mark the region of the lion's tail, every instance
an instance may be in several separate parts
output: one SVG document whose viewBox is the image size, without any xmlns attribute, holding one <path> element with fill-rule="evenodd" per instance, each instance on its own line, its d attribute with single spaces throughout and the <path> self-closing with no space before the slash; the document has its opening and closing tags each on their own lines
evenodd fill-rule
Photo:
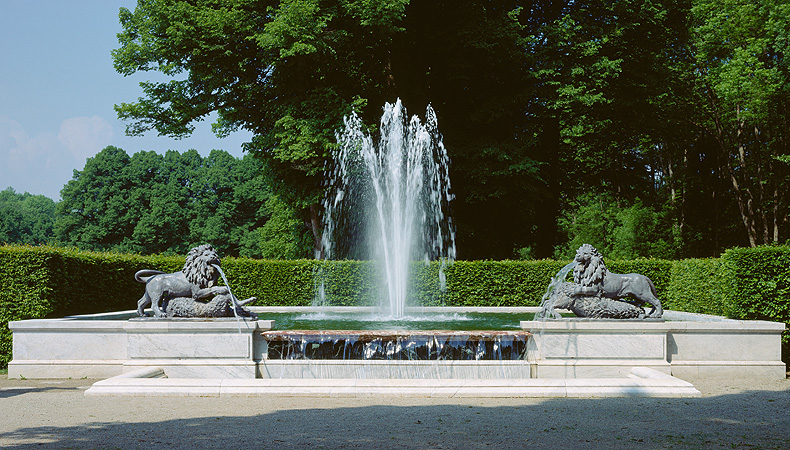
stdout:
<svg viewBox="0 0 790 450">
<path fill-rule="evenodd" d="M 146 283 L 152 276 L 159 275 L 167 273 L 156 270 L 144 269 L 146 270 L 141 270 L 135 273 L 135 280 L 139 282 Z"/>
<path fill-rule="evenodd" d="M 658 298 L 658 293 L 656 288 L 653 282 L 650 278 L 646 277 L 653 295 L 654 297 Z"/>
</svg>

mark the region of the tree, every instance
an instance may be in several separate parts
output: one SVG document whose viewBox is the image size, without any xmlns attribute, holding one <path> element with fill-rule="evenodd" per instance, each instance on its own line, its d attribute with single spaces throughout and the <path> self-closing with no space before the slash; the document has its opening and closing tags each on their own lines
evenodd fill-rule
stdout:
<svg viewBox="0 0 790 450">
<path fill-rule="evenodd" d="M 788 59 L 790 36 L 790 5 L 783 1 L 769 0 L 752 1 L 734 0 L 718 1 L 696 0 L 692 9 L 692 45 L 695 51 L 695 83 L 699 113 L 695 118 L 696 124 L 716 145 L 720 171 L 729 182 L 749 245 L 778 243 L 787 222 L 787 198 L 783 187 L 788 181 L 788 165 L 790 118 L 787 107 L 790 103 L 790 63 Z"/>
<path fill-rule="evenodd" d="M 194 150 L 183 153 L 169 151 L 162 155 L 151 152 L 138 152 L 130 158 L 122 149 L 108 147 L 87 161 L 83 171 L 75 171 L 74 178 L 64 187 L 55 228 L 61 243 L 87 249 L 143 253 L 172 253 L 183 254 L 196 245 L 210 242 L 223 256 L 260 256 L 259 231 L 270 215 L 265 205 L 270 193 L 260 175 L 261 163 L 249 155 L 242 159 L 237 159 L 223 151 L 215 150 L 205 159 Z"/>
<path fill-rule="evenodd" d="M 13 188 L 9 187 L 0 192 L 0 243 L 14 243 L 35 244 L 54 243 L 53 227 L 55 219 L 55 202 L 51 199 L 42 195 L 32 195 L 27 192 L 23 194 L 16 193 Z"/>
<path fill-rule="evenodd" d="M 170 2 L 140 1 L 134 12 L 121 10 L 121 47 L 114 52 L 115 67 L 122 73 L 156 70 L 182 79 L 159 83 L 143 83 L 144 98 L 135 103 L 117 105 L 119 117 L 132 121 L 127 131 L 137 133 L 153 129 L 164 135 L 179 136 L 189 133 L 191 123 L 216 110 L 219 133 L 243 127 L 256 135 L 246 148 L 264 159 L 268 181 L 275 194 L 312 229 L 316 249 L 320 246 L 321 211 L 318 206 L 323 195 L 322 173 L 342 117 L 356 110 L 367 124 L 377 124 L 383 104 L 401 98 L 412 113 L 433 104 L 454 163 L 452 168 L 459 199 L 456 203 L 461 246 L 468 250 L 463 257 L 509 256 L 515 240 L 535 239 L 534 218 L 542 219 L 530 198 L 548 196 L 539 169 L 536 140 L 538 126 L 530 127 L 529 119 L 535 81 L 529 69 L 531 54 L 526 48 L 528 35 L 536 30 L 551 1 L 529 8 L 514 0 L 442 2 L 303 0 L 263 1 Z"/>
<path fill-rule="evenodd" d="M 560 145 L 556 168 L 561 174 L 562 189 L 571 199 L 583 191 L 607 191 L 622 199 L 632 200 L 650 187 L 647 153 L 664 138 L 682 112 L 665 100 L 673 94 L 676 61 L 683 45 L 686 24 L 683 3 L 671 0 L 659 2 L 618 0 L 569 3 L 566 11 L 556 20 L 543 28 L 543 43 L 535 70 L 542 84 L 541 100 L 547 105 L 547 114 L 556 118 Z"/>
<path fill-rule="evenodd" d="M 129 156 L 120 148 L 108 146 L 93 157 L 87 159 L 85 167 L 82 171 L 74 170 L 73 178 L 61 190 L 61 201 L 58 205 L 58 216 L 54 229 L 59 242 L 87 250 L 103 250 L 121 247 L 132 233 L 137 221 L 134 210 L 127 207 L 130 183 L 124 169 L 130 162 Z"/>
<path fill-rule="evenodd" d="M 629 206 L 619 205 L 612 195 L 584 194 L 569 203 L 570 207 L 565 210 L 558 220 L 558 226 L 568 237 L 568 241 L 556 246 L 554 256 L 558 259 L 571 259 L 582 244 L 591 244 L 607 257 L 615 259 L 632 259 L 641 257 L 670 258 L 678 257 L 683 251 L 682 239 L 671 225 L 672 219 L 666 210 L 646 205 L 639 199 Z"/>
<path fill-rule="evenodd" d="M 450 176 L 456 199 L 451 205 L 457 232 L 458 257 L 469 259 L 510 257 L 514 248 L 540 243 L 538 253 L 546 254 L 551 251 L 537 236 L 553 229 L 554 214 L 541 214 L 552 205 L 542 169 L 550 151 L 539 145 L 541 125 L 535 121 L 536 79 L 529 69 L 534 64 L 529 37 L 544 19 L 540 2 L 530 9 L 521 2 L 504 0 L 490 1 L 465 0 L 453 1 L 411 2 L 406 9 L 403 22 L 404 32 L 396 36 L 393 47 L 393 82 L 398 94 L 413 111 L 430 103 L 438 115 L 438 125 L 451 159 Z"/>
<path fill-rule="evenodd" d="M 134 12 L 121 8 L 120 19 L 124 31 L 118 35 L 121 47 L 113 52 L 115 68 L 126 76 L 138 71 L 159 71 L 169 76 L 187 75 L 167 82 L 146 82 L 141 84 L 145 96 L 134 103 L 125 103 L 115 106 L 120 118 L 132 121 L 126 131 L 134 135 L 154 129 L 161 134 L 178 137 L 190 134 L 193 123 L 216 111 L 219 118 L 214 126 L 219 135 L 242 128 L 256 135 L 245 149 L 263 157 L 269 184 L 282 199 L 300 211 L 313 230 L 315 241 L 320 243 L 320 221 L 321 173 L 342 117 L 365 106 L 369 95 L 385 91 L 389 77 L 386 60 L 387 47 L 392 35 L 400 31 L 396 24 L 406 4 L 404 0 L 383 2 L 357 1 L 320 1 L 316 0 L 190 1 L 140 0 Z"/>
<path fill-rule="evenodd" d="M 399 97 L 412 113 L 432 104 L 452 162 L 451 177 L 457 200 L 452 204 L 461 258 L 504 258 L 529 247 L 531 256 L 544 257 L 568 245 L 567 219 L 592 212 L 584 195 L 600 196 L 612 205 L 609 242 L 621 242 L 610 251 L 631 254 L 711 256 L 732 245 L 780 242 L 787 228 L 787 200 L 781 187 L 788 179 L 788 82 L 788 6 L 779 0 L 629 0 L 574 2 L 502 0 L 407 1 L 343 0 L 140 0 L 134 11 L 121 10 L 120 47 L 112 54 L 116 69 L 123 74 L 157 70 L 172 80 L 142 83 L 143 97 L 115 107 L 131 134 L 153 130 L 176 138 L 190 133 L 193 123 L 216 111 L 219 135 L 241 128 L 255 135 L 245 149 L 260 158 L 268 187 L 282 205 L 276 207 L 279 226 L 272 224 L 263 241 L 267 247 L 275 229 L 297 230 L 293 242 L 308 228 L 314 247 L 320 246 L 322 178 L 342 117 L 355 110 L 374 131 L 383 104 Z M 197 228 L 219 237 L 223 232 L 218 223 L 204 221 Z M 659 239 L 664 248 L 646 246 L 645 239 Z M 746 231 L 741 239 L 733 233 L 736 225 Z M 230 190 L 216 191 L 216 196 L 230 198 Z M 228 212 L 219 208 L 211 213 L 228 218 Z M 667 230 L 646 232 L 655 225 Z M 209 206 L 189 202 L 189 208 Z"/>
<path fill-rule="evenodd" d="M 310 257 L 313 249 L 309 230 L 304 222 L 300 220 L 293 210 L 275 196 L 271 196 L 268 200 L 266 205 L 271 214 L 269 220 L 259 229 L 260 235 L 260 251 L 263 258 L 272 259 L 297 259 Z"/>
<path fill-rule="evenodd" d="M 261 175 L 263 169 L 261 161 L 248 155 L 241 159 L 234 158 L 226 152 L 215 150 L 205 160 L 195 183 L 199 190 L 194 206 L 193 220 L 190 224 L 190 241 L 195 243 L 202 242 L 212 242 L 221 243 L 217 248 L 224 254 L 228 254 L 255 257 L 261 257 L 259 229 L 266 224 L 271 214 L 267 204 L 270 192 Z"/>
</svg>

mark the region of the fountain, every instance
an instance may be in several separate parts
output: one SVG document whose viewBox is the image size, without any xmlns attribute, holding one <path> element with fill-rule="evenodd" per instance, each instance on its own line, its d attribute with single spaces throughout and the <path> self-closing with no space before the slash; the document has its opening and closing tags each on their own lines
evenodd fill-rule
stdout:
<svg viewBox="0 0 790 450">
<path fill-rule="evenodd" d="M 448 171 L 449 159 L 438 130 L 435 112 L 428 105 L 424 125 L 416 115 L 408 120 L 405 108 L 398 99 L 394 104 L 385 105 L 379 128 L 380 136 L 377 142 L 365 131 L 365 127 L 356 113 L 344 118 L 344 129 L 336 134 L 338 146 L 333 155 L 333 167 L 327 180 L 327 194 L 324 200 L 324 229 L 322 237 L 322 258 L 328 260 L 346 255 L 336 254 L 339 247 L 347 249 L 349 241 L 367 240 L 370 251 L 362 259 L 377 261 L 383 280 L 384 313 L 387 317 L 399 319 L 404 316 L 407 304 L 409 268 L 413 260 L 440 261 L 439 280 L 442 290 L 446 287 L 444 268 L 455 259 L 455 234 L 451 218 L 447 212 L 452 198 Z M 320 277 L 317 306 L 327 305 L 325 281 Z"/>
<path fill-rule="evenodd" d="M 571 285 L 566 297 L 587 296 L 597 302 L 610 294 L 604 281 L 565 283 L 565 276 L 581 264 L 578 260 L 566 265 L 550 284 L 541 307 L 491 308 L 522 315 L 537 313 L 540 320 L 521 320 L 513 330 L 275 330 L 275 320 L 258 320 L 284 310 L 304 313 L 378 315 L 379 320 L 413 319 L 429 312 L 468 314 L 481 309 L 408 306 L 408 266 L 418 260 L 450 264 L 455 258 L 455 235 L 447 207 L 452 198 L 448 174 L 448 158 L 437 129 L 435 113 L 429 106 L 424 125 L 415 116 L 408 121 L 400 101 L 385 106 L 378 142 L 373 141 L 356 115 L 347 116 L 327 182 L 322 258 L 329 260 L 363 252 L 353 242 L 369 243 L 370 253 L 379 257 L 384 305 L 372 308 L 346 308 L 327 306 L 333 288 L 320 281 L 316 306 L 299 308 L 243 307 L 228 287 L 213 284 L 222 273 L 217 256 L 205 248 L 202 254 L 204 277 L 175 299 L 164 298 L 150 279 L 136 311 L 11 322 L 13 354 L 8 377 L 47 378 L 112 378 L 95 383 L 85 395 L 331 395 L 504 396 L 696 396 L 700 392 L 675 376 L 780 379 L 786 375 L 780 352 L 783 323 L 731 320 L 719 317 L 670 311 L 649 320 L 564 319 L 553 309 L 577 307 L 556 296 Z M 167 317 L 171 304 L 183 303 L 193 311 L 203 295 L 219 300 L 212 313 L 190 318 Z M 183 275 L 141 271 L 139 279 L 168 275 L 172 283 L 182 283 Z M 660 302 L 645 296 L 655 317 L 662 314 Z M 138 317 L 149 302 L 157 318 Z M 639 277 L 627 277 L 641 287 L 649 285 Z M 446 288 L 443 266 L 437 284 Z M 350 232 L 351 240 L 335 239 Z"/>
</svg>

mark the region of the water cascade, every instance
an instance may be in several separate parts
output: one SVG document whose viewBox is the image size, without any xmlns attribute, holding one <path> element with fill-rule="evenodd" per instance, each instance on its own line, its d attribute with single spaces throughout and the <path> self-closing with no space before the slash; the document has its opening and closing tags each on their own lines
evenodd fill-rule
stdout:
<svg viewBox="0 0 790 450">
<path fill-rule="evenodd" d="M 440 261 L 439 282 L 442 289 L 446 286 L 444 267 L 455 259 L 455 234 L 452 221 L 447 212 L 452 197 L 448 172 L 449 159 L 438 130 L 435 112 L 428 106 L 424 125 L 416 115 L 407 120 L 407 113 L 399 100 L 392 104 L 386 104 L 379 128 L 380 136 L 375 142 L 357 115 L 353 113 L 344 119 L 344 128 L 336 134 L 338 145 L 332 156 L 333 166 L 327 179 L 327 194 L 324 200 L 323 258 L 329 260 L 341 256 L 344 239 L 359 239 L 360 234 L 366 236 L 371 254 L 363 257 L 379 262 L 383 279 L 386 314 L 394 318 L 404 317 L 408 293 L 409 267 L 413 260 Z M 319 305 L 325 305 L 325 288 L 322 283 L 318 288 Z M 350 229 L 357 231 L 350 237 L 342 234 Z"/>
<path fill-rule="evenodd" d="M 268 344 L 268 358 L 272 360 L 363 360 L 418 361 L 442 360 L 457 361 L 507 361 L 524 360 L 529 333 L 521 331 L 346 331 L 339 332 L 305 331 L 271 331 L 262 333 Z"/>
<path fill-rule="evenodd" d="M 578 263 L 573 261 L 562 268 L 551 280 L 541 300 L 540 310 L 536 315 L 537 320 L 552 318 L 559 318 L 554 310 L 554 304 L 552 294 L 557 286 L 566 281 L 567 274 L 576 267 Z"/>
</svg>

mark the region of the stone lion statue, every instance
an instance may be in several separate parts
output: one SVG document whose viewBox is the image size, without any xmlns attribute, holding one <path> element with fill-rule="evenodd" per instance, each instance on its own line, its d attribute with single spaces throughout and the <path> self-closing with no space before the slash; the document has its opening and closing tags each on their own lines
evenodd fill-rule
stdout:
<svg viewBox="0 0 790 450">
<path fill-rule="evenodd" d="M 541 312 L 541 317 L 552 317 L 556 319 L 563 317 L 553 309 L 567 309 L 579 317 L 605 319 L 640 319 L 645 317 L 645 310 L 641 307 L 631 303 L 607 298 L 574 294 L 579 286 L 574 283 L 565 282 L 555 287 L 552 293 L 551 303 L 547 304 Z"/>
<path fill-rule="evenodd" d="M 146 316 L 144 309 L 150 304 L 155 317 L 165 317 L 169 301 L 174 298 L 186 297 L 196 301 L 230 293 L 226 286 L 216 286 L 218 272 L 215 266 L 220 266 L 220 259 L 216 251 L 209 243 L 194 248 L 189 251 L 183 268 L 180 272 L 168 273 L 155 270 L 140 270 L 134 275 L 137 281 L 145 283 L 145 293 L 138 302 L 137 312 L 139 316 Z"/>
<path fill-rule="evenodd" d="M 167 308 L 165 313 L 167 317 L 209 318 L 216 317 L 248 317 L 256 320 L 258 316 L 254 313 L 247 310 L 243 306 L 255 301 L 257 297 L 252 297 L 248 299 L 240 301 L 235 301 L 231 294 L 221 294 L 215 296 L 209 301 L 201 301 L 186 297 L 179 297 L 169 300 Z"/>
<path fill-rule="evenodd" d="M 602 255 L 592 246 L 584 243 L 577 251 L 574 261 L 576 265 L 573 272 L 574 278 L 574 296 L 603 297 L 616 300 L 631 299 L 640 305 L 649 304 L 652 308 L 647 317 L 657 318 L 663 316 L 663 310 L 654 285 L 650 279 L 644 275 L 632 273 L 628 274 L 618 274 L 608 271 L 604 263 Z"/>
</svg>

